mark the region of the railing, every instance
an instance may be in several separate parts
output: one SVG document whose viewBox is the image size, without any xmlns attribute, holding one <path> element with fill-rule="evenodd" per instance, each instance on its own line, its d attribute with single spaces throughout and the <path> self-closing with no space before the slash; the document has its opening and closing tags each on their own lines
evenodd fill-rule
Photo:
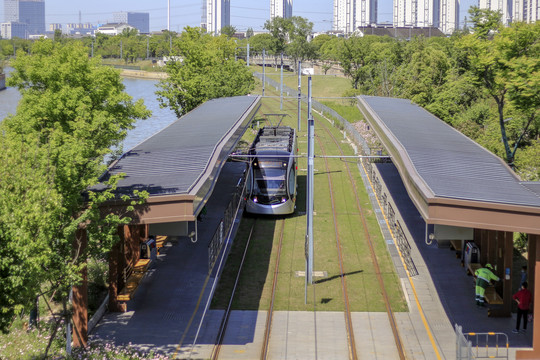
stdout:
<svg viewBox="0 0 540 360">
<path fill-rule="evenodd" d="M 459 360 L 484 359 L 509 359 L 509 344 L 507 334 L 496 332 L 474 333 L 475 332 L 463 333 L 462 331 L 462 327 L 456 324 L 455 326 L 456 338 L 456 359 Z"/>
<path fill-rule="evenodd" d="M 231 228 L 234 224 L 239 209 L 243 207 L 244 203 L 245 187 L 245 177 L 243 176 L 239 181 L 232 196 L 232 198 L 224 212 L 223 218 L 220 221 L 212 238 L 208 247 L 208 271 L 211 273 L 218 257 L 226 240 L 230 233 Z"/>
</svg>

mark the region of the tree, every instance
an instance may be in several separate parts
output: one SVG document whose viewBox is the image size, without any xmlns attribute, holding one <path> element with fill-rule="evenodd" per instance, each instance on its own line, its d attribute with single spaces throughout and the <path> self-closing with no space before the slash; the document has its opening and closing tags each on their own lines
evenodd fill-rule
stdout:
<svg viewBox="0 0 540 360">
<path fill-rule="evenodd" d="M 254 32 L 252 27 L 249 27 L 246 32 L 246 37 L 249 39 L 254 36 Z"/>
<path fill-rule="evenodd" d="M 233 38 L 237 31 L 237 30 L 234 26 L 230 25 L 228 25 L 221 28 L 221 34 L 225 35 L 229 38 Z"/>
<path fill-rule="evenodd" d="M 41 40 L 34 43 L 31 56 L 19 51 L 11 64 L 14 70 L 7 83 L 19 90 L 22 96 L 16 115 L 6 118 L 0 125 L 0 145 L 2 149 L 0 167 L 3 177 L 0 187 L 0 267 L 1 283 L 10 289 L 0 292 L 0 325 L 5 332 L 13 314 L 33 303 L 36 295 L 42 295 L 45 299 L 57 298 L 62 300 L 65 317 L 70 318 L 67 303 L 69 289 L 81 282 L 81 273 L 89 256 L 104 256 L 118 239 L 116 235 L 117 226 L 130 220 L 111 214 L 102 217 L 99 206 L 113 196 L 116 178 L 110 180 L 111 189 L 98 193 L 88 192 L 88 188 L 98 183 L 98 179 L 105 169 L 104 156 L 123 139 L 136 120 L 151 115 L 140 100 L 135 102 L 126 94 L 118 71 L 99 65 L 100 60 L 88 58 L 88 50 L 79 43 L 60 44 L 49 40 Z M 85 224 L 88 236 L 88 246 L 83 248 L 78 231 Z M 53 341 L 60 320 L 55 317 L 58 325 L 53 327 Z"/>
<path fill-rule="evenodd" d="M 271 48 L 267 49 L 270 53 L 274 55 L 278 55 L 285 51 L 286 47 L 289 40 L 289 36 L 292 27 L 292 23 L 290 19 L 286 19 L 281 17 L 275 17 L 271 20 L 267 20 L 264 25 L 264 29 L 268 30 L 272 38 Z"/>
<path fill-rule="evenodd" d="M 309 42 L 312 33 L 313 23 L 304 18 L 296 16 L 292 16 L 289 20 L 291 23 L 288 36 L 290 40 L 287 50 L 288 55 L 292 56 L 295 64 L 300 60 L 311 59 L 315 57 L 315 47 Z"/>
<path fill-rule="evenodd" d="M 538 58 L 540 54 L 538 45 L 539 29 L 538 24 L 521 24 L 517 23 L 495 35 L 492 40 L 473 34 L 465 36 L 458 42 L 460 48 L 465 51 L 470 72 L 473 80 L 484 89 L 497 105 L 498 119 L 502 141 L 504 146 L 506 160 L 509 165 L 513 166 L 516 152 L 522 144 L 522 140 L 529 133 L 530 125 L 538 121 L 538 98 L 539 71 Z M 525 122 L 519 126 L 521 130 L 514 139 L 514 146 L 510 147 L 510 140 L 506 122 L 514 116 L 507 117 L 506 105 L 508 98 Z"/>
<path fill-rule="evenodd" d="M 252 53 L 257 54 L 262 54 L 262 50 L 266 50 L 268 55 L 268 50 L 272 47 L 273 37 L 269 34 L 258 34 L 249 38 L 250 50 Z"/>
<path fill-rule="evenodd" d="M 174 44 L 178 49 L 177 55 L 181 60 L 168 62 L 166 68 L 168 78 L 161 80 L 158 85 L 159 89 L 156 93 L 162 106 L 167 106 L 174 110 L 178 117 L 190 111 L 207 100 L 215 98 L 242 95 L 248 94 L 254 87 L 254 78 L 243 61 L 235 61 L 235 53 L 236 43 L 225 36 L 214 36 L 204 33 L 198 28 L 187 27 Z"/>
</svg>

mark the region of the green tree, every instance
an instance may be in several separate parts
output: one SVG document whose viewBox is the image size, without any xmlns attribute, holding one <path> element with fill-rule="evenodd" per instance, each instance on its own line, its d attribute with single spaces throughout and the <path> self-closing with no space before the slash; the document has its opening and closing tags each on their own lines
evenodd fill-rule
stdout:
<svg viewBox="0 0 540 360">
<path fill-rule="evenodd" d="M 295 67 L 298 61 L 302 61 L 306 59 L 313 59 L 315 56 L 315 48 L 310 41 L 313 27 L 313 23 L 302 17 L 294 16 L 287 20 L 289 20 L 291 24 L 288 36 L 290 40 L 287 50 L 287 54 L 293 58 Z"/>
<path fill-rule="evenodd" d="M 0 314 L 2 331 L 6 331 L 12 315 L 31 305 L 36 295 L 41 295 L 46 299 L 57 298 L 62 300 L 65 315 L 69 317 L 67 302 L 70 287 L 81 282 L 81 273 L 89 256 L 104 256 L 117 240 L 117 226 L 129 220 L 112 214 L 102 216 L 99 205 L 111 198 L 117 178 L 110 180 L 111 189 L 99 193 L 87 192 L 88 188 L 98 183 L 98 179 L 105 169 L 104 156 L 117 146 L 138 118 L 147 118 L 150 114 L 140 99 L 135 103 L 125 91 L 117 70 L 100 66 L 99 59 L 89 59 L 87 49 L 78 42 L 63 45 L 49 40 L 41 40 L 34 43 L 31 56 L 19 51 L 12 65 L 14 69 L 7 83 L 19 90 L 22 96 L 16 115 L 6 118 L 0 125 L 0 145 L 2 149 L 0 168 L 4 176 L 0 186 L 0 252 L 3 256 L 0 262 L 1 285 L 10 288 L 0 293 Z M 77 234 L 81 224 L 86 224 L 89 245 L 84 249 Z M 59 326 L 55 326 L 51 342 Z"/>
<path fill-rule="evenodd" d="M 502 142 L 504 146 L 506 160 L 512 167 L 516 152 L 522 144 L 522 140 L 529 134 L 531 124 L 537 124 L 538 118 L 538 80 L 538 59 L 540 55 L 538 43 L 540 29 L 537 24 L 513 24 L 513 25 L 494 36 L 492 40 L 473 34 L 462 37 L 458 43 L 460 48 L 465 51 L 471 77 L 495 102 L 497 106 L 498 119 Z M 514 135 L 508 134 L 506 121 L 514 116 L 506 117 L 512 113 L 506 109 L 507 99 L 511 102 L 520 117 L 517 127 L 521 128 Z M 513 139 L 514 145 L 509 144 Z"/>
<path fill-rule="evenodd" d="M 177 56 L 182 60 L 169 62 L 166 67 L 168 78 L 160 81 L 157 93 L 161 106 L 167 106 L 174 110 L 178 117 L 188 112 L 207 100 L 215 98 L 242 95 L 248 94 L 254 87 L 254 78 L 243 61 L 235 61 L 235 55 L 236 43 L 225 36 L 214 36 L 204 33 L 198 28 L 187 27 L 174 44 L 178 49 Z"/>
<path fill-rule="evenodd" d="M 235 27 L 231 25 L 228 25 L 221 28 L 221 34 L 225 35 L 229 38 L 233 38 L 237 31 L 236 27 Z"/>
<path fill-rule="evenodd" d="M 264 25 L 264 29 L 268 30 L 272 37 L 272 41 L 271 46 L 268 50 L 272 55 L 278 55 L 285 51 L 288 42 L 290 38 L 290 34 L 292 29 L 292 23 L 290 19 L 286 19 L 281 17 L 276 17 L 271 20 L 267 20 Z"/>
<path fill-rule="evenodd" d="M 254 55 L 258 55 L 263 53 L 261 52 L 265 49 L 267 54 L 272 45 L 273 40 L 271 35 L 269 34 L 258 34 L 249 38 L 250 47 L 250 51 L 254 53 Z"/>
</svg>

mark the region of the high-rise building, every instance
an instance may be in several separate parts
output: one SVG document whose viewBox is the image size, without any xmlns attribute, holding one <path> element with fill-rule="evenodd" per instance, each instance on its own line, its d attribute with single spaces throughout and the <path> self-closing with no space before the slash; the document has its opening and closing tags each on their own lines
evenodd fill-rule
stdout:
<svg viewBox="0 0 540 360">
<path fill-rule="evenodd" d="M 532 23 L 540 20 L 540 0 L 515 0 L 513 3 L 513 21 L 523 21 L 528 23 Z"/>
<path fill-rule="evenodd" d="M 377 0 L 334 0 L 333 23 L 333 31 L 340 31 L 346 34 L 350 34 L 360 28 L 375 24 L 377 21 Z"/>
<path fill-rule="evenodd" d="M 276 17 L 288 18 L 292 17 L 292 13 L 293 1 L 291 0 L 270 0 L 270 19 L 272 19 Z"/>
<path fill-rule="evenodd" d="M 479 5 L 477 6 L 481 9 L 488 9 L 494 11 L 499 11 L 503 14 L 501 19 L 504 25 L 509 25 L 512 21 L 512 0 L 479 0 Z"/>
<path fill-rule="evenodd" d="M 14 21 L 10 21 L 5 23 L 0 24 L 0 36 L 4 39 L 9 39 L 16 38 L 27 39 L 28 35 L 27 24 L 15 22 Z"/>
<path fill-rule="evenodd" d="M 441 0 L 440 4 L 439 29 L 444 33 L 449 35 L 459 28 L 459 0 Z"/>
<path fill-rule="evenodd" d="M 393 25 L 399 27 L 434 27 L 439 28 L 444 34 L 451 34 L 459 25 L 459 0 L 394 0 L 393 7 Z"/>
<path fill-rule="evenodd" d="M 202 27 L 205 28 L 208 33 L 212 33 L 218 35 L 223 27 L 230 25 L 230 0 L 203 0 L 203 4 L 202 8 L 203 10 L 202 23 Z"/>
<path fill-rule="evenodd" d="M 26 24 L 26 33 L 25 38 L 32 34 L 42 34 L 46 32 L 45 19 L 45 5 L 44 0 L 4 0 L 5 23 L 14 22 L 21 24 Z M 21 26 L 15 25 L 19 28 Z"/>
<path fill-rule="evenodd" d="M 149 13 L 135 12 L 117 12 L 113 14 L 113 18 L 115 23 L 125 23 L 130 25 L 138 29 L 140 33 L 149 34 Z"/>
</svg>

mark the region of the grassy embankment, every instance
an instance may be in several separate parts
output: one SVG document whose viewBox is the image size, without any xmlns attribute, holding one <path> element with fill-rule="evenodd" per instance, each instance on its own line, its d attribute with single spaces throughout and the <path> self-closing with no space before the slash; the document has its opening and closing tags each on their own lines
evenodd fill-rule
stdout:
<svg viewBox="0 0 540 360">
<path fill-rule="evenodd" d="M 300 157 L 298 178 L 299 190 L 296 213 L 285 218 L 285 227 L 276 298 L 275 309 L 292 311 L 313 310 L 315 306 L 318 311 L 340 311 L 344 310 L 333 220 L 331 210 L 330 193 L 324 159 L 318 157 L 315 161 L 315 172 L 314 261 L 314 270 L 328 272 L 326 277 L 318 279 L 316 285 L 308 287 L 308 304 L 304 305 L 304 277 L 298 277 L 296 272 L 305 270 L 304 246 L 306 226 L 305 205 L 305 188 L 307 160 Z M 256 226 L 237 291 L 238 295 L 233 304 L 233 309 L 266 310 L 269 306 L 279 233 L 280 220 L 272 217 L 246 217 L 242 222 L 213 304 L 214 308 L 222 308 L 228 303 L 228 298 L 251 226 L 256 221 Z M 344 162 L 337 159 L 328 159 L 336 204 L 337 220 L 345 262 L 344 266 L 352 311 L 385 311 L 366 241 Z M 375 250 L 394 311 L 405 311 L 407 307 L 400 284 L 363 185 L 355 163 L 349 163 L 367 220 L 368 229 L 375 246 Z M 284 110 L 280 110 L 280 98 L 265 98 L 260 113 L 288 113 L 284 125 L 297 126 L 297 102 L 293 99 L 284 100 Z M 313 97 L 340 95 L 349 83 L 341 87 L 335 84 L 344 79 L 314 77 L 313 82 Z M 316 124 L 316 136 L 321 140 L 328 155 L 338 155 L 339 151 L 331 139 L 323 131 L 321 123 L 331 127 L 328 121 L 315 114 Z M 299 137 L 299 154 L 306 154 L 307 148 L 305 121 L 307 114 L 306 104 L 303 104 L 303 124 Z M 341 142 L 346 155 L 352 155 L 353 151 L 350 146 Z M 330 129 L 339 142 L 343 137 L 336 128 Z M 266 95 L 279 95 L 274 89 L 266 87 Z M 322 153 L 319 143 L 315 142 L 316 154 Z M 253 93 L 261 94 L 260 83 Z"/>
</svg>

